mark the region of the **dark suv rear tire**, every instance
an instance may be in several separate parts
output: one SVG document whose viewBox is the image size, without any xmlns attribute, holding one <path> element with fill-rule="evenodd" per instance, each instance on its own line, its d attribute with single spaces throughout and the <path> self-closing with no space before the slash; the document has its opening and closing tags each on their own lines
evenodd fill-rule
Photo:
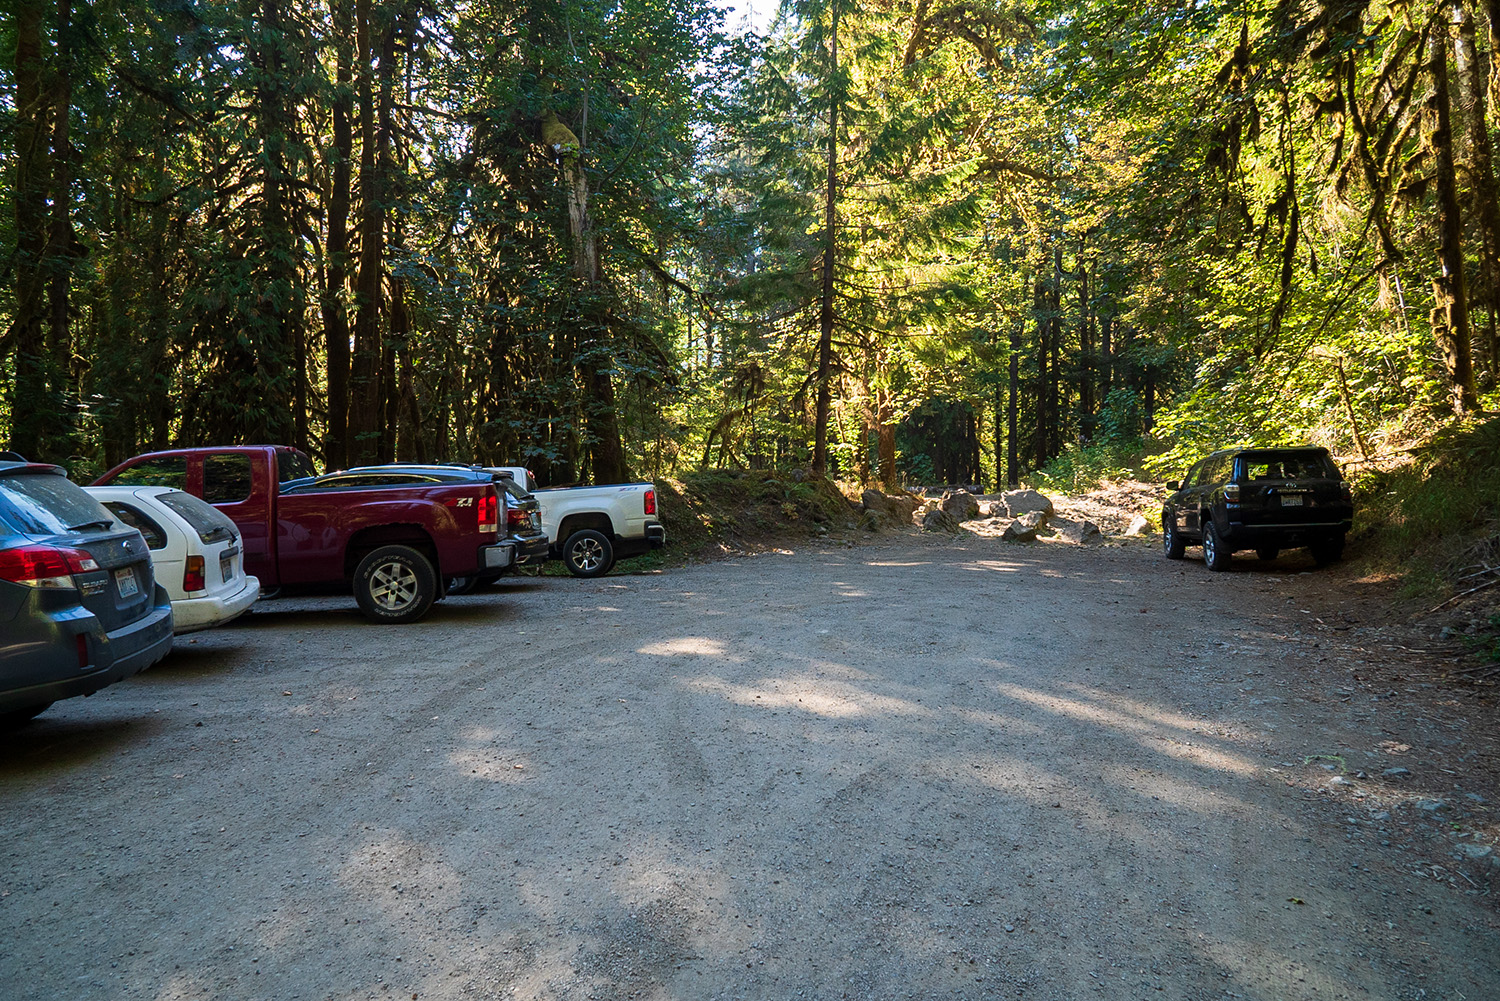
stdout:
<svg viewBox="0 0 1500 1001">
<path fill-rule="evenodd" d="M 1309 547 L 1312 556 L 1318 566 L 1325 566 L 1338 561 L 1342 558 L 1345 545 L 1345 538 L 1342 534 L 1316 543 Z"/>
<path fill-rule="evenodd" d="M 1202 545 L 1206 567 L 1211 571 L 1217 572 L 1227 570 L 1231 563 L 1231 555 L 1229 551 L 1224 545 L 1211 518 L 1204 521 L 1203 538 Z"/>
</svg>

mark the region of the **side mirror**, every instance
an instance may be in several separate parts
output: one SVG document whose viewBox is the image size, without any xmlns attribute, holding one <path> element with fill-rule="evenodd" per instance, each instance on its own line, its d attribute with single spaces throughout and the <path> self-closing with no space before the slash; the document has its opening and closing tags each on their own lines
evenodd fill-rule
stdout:
<svg viewBox="0 0 1500 1001">
<path fill-rule="evenodd" d="M 1180 490 L 1182 487 L 1181 481 L 1174 480 L 1168 482 L 1166 485 L 1167 489 L 1174 492 Z"/>
</svg>

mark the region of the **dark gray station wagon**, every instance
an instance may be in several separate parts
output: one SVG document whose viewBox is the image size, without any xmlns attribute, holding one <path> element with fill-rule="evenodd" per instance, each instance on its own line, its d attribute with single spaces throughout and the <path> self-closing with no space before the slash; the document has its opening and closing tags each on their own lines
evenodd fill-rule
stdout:
<svg viewBox="0 0 1500 1001">
<path fill-rule="evenodd" d="M 1228 449 L 1215 452 L 1190 468 L 1183 482 L 1171 482 L 1162 514 L 1165 555 L 1170 559 L 1182 559 L 1187 545 L 1200 544 L 1209 570 L 1226 570 L 1235 551 L 1253 549 L 1261 559 L 1274 560 L 1282 549 L 1306 546 L 1320 565 L 1340 559 L 1352 520 L 1353 504 L 1349 487 L 1327 449 L 1312 447 Z"/>
<path fill-rule="evenodd" d="M 12 725 L 30 718 L 60 699 L 89 694 L 160 661 L 172 647 L 173 623 L 168 594 L 155 583 L 148 547 L 138 530 L 120 528 L 92 496 L 68 480 L 60 467 L 16 461 L 10 453 L 0 453 L 0 725 Z"/>
</svg>

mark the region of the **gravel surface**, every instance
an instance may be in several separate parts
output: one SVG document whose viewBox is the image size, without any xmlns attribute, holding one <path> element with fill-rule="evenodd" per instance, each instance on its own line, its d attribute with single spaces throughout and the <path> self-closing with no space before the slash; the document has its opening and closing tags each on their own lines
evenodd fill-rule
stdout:
<svg viewBox="0 0 1500 1001">
<path fill-rule="evenodd" d="M 183 639 L 170 659 L 135 680 L 56 707 L 0 744 L 0 999 L 729 998 L 1311 998 L 1500 998 L 1500 926 L 1495 905 L 1494 703 L 1486 694 L 1434 685 L 1386 633 L 1352 579 L 1286 559 L 1210 576 L 1197 561 L 1171 565 L 1145 546 L 1085 547 L 905 536 L 893 542 L 770 553 L 641 576 L 521 579 L 440 605 L 416 627 L 366 626 L 346 598 L 267 603 L 241 624 Z"/>
</svg>

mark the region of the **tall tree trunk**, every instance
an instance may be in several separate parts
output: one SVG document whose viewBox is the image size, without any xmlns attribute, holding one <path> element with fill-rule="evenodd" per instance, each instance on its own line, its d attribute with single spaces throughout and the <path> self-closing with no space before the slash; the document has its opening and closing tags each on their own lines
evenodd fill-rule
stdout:
<svg viewBox="0 0 1500 1001">
<path fill-rule="evenodd" d="M 1434 305 L 1430 318 L 1434 337 L 1444 361 L 1454 410 L 1461 415 L 1477 408 L 1477 395 L 1470 350 L 1470 333 L 1462 247 L 1462 227 L 1455 174 L 1447 64 L 1448 27 L 1445 21 L 1435 20 L 1429 46 L 1428 68 L 1434 91 L 1428 103 L 1425 142 L 1434 156 L 1438 198 L 1439 262 L 1441 272 L 1433 279 Z"/>
<path fill-rule="evenodd" d="M 896 490 L 897 482 L 894 412 L 889 389 L 882 387 L 877 387 L 877 437 L 878 473 L 882 487 L 888 490 Z"/>
<path fill-rule="evenodd" d="M 245 411 L 250 421 L 241 431 L 252 440 L 288 441 L 294 435 L 292 415 L 296 378 L 294 340 L 300 336 L 300 278 L 295 267 L 296 241 L 288 204 L 291 186 L 287 168 L 286 146 L 292 127 L 285 50 L 287 45 L 279 0 L 262 0 L 259 30 L 261 48 L 255 55 L 260 64 L 256 92 L 263 178 L 262 231 L 266 265 L 257 313 L 252 383 L 248 386 L 265 395 Z"/>
<path fill-rule="evenodd" d="M 1061 359 L 1063 335 L 1061 296 L 1063 278 L 1062 261 L 1062 248 L 1060 242 L 1053 249 L 1053 279 L 1049 294 L 1049 326 L 1048 346 L 1050 355 L 1046 385 L 1047 419 L 1044 423 L 1047 431 L 1046 442 L 1046 456 L 1039 462 L 1044 463 L 1060 453 L 1062 428 L 1061 411 Z"/>
<path fill-rule="evenodd" d="M 1107 403 L 1112 387 L 1114 372 L 1114 359 L 1112 342 L 1114 317 L 1107 312 L 1101 317 L 1100 324 L 1099 362 L 1100 379 L 1099 399 L 1101 406 Z"/>
<path fill-rule="evenodd" d="M 1079 268 L 1079 371 L 1078 380 L 1082 435 L 1086 441 L 1093 437 L 1096 407 L 1095 393 L 1093 327 L 1090 297 L 1090 274 L 1080 255 Z"/>
<path fill-rule="evenodd" d="M 361 145 L 360 168 L 360 243 L 355 302 L 354 345 L 351 368 L 347 453 L 350 466 L 366 464 L 375 459 L 380 447 L 380 427 L 382 362 L 381 311 L 387 178 L 385 147 L 389 137 L 384 129 L 377 130 L 373 79 L 370 0 L 357 0 L 355 12 L 358 59 L 357 81 Z M 380 61 L 382 112 L 388 95 L 394 55 L 394 24 L 387 22 Z"/>
<path fill-rule="evenodd" d="M 331 183 L 328 198 L 328 215 L 321 309 L 326 344 L 327 432 L 323 450 L 327 470 L 346 467 L 349 409 L 350 351 L 348 319 L 343 298 L 348 283 L 352 144 L 351 118 L 353 103 L 352 0 L 333 0 L 332 5 L 336 76 L 332 110 L 332 147 L 329 154 Z"/>
<path fill-rule="evenodd" d="M 1455 68 L 1458 74 L 1458 111 L 1464 139 L 1457 144 L 1459 153 L 1457 169 L 1468 196 L 1467 203 L 1471 216 L 1478 219 L 1482 238 L 1481 294 L 1474 298 L 1484 305 L 1488 323 L 1482 340 L 1487 380 L 1492 385 L 1497 378 L 1497 332 L 1495 316 L 1500 307 L 1500 193 L 1494 172 L 1492 146 L 1487 123 L 1486 94 L 1487 84 L 1477 50 L 1475 25 L 1465 0 L 1454 0 L 1452 7 L 1455 37 Z"/>
<path fill-rule="evenodd" d="M 42 6 L 40 0 L 18 0 L 14 12 L 15 143 L 14 208 L 16 230 L 15 283 L 15 312 L 0 351 L 0 358 L 12 347 L 16 354 L 14 390 L 11 402 L 10 448 L 30 459 L 42 459 L 43 430 L 46 419 L 46 378 L 45 333 L 47 317 L 43 265 L 47 240 L 48 150 L 48 108 L 43 89 Z"/>
<path fill-rule="evenodd" d="M 1018 486 L 1020 473 L 1019 434 L 1018 430 L 1020 386 L 1020 361 L 1024 332 L 1024 318 L 1018 316 L 1011 327 L 1007 411 L 1007 448 L 1006 481 L 1011 488 Z"/>
<path fill-rule="evenodd" d="M 822 274 L 817 355 L 815 430 L 813 473 L 825 476 L 827 469 L 827 437 L 831 390 L 830 381 L 833 327 L 835 318 L 834 305 L 835 272 L 837 247 L 836 210 L 838 171 L 838 135 L 841 89 L 836 88 L 830 98 L 824 221 Z M 834 85 L 839 71 L 838 41 L 839 7 L 835 1 L 832 17 L 829 82 Z"/>
<path fill-rule="evenodd" d="M 48 348 L 54 433 L 57 440 L 50 443 L 53 454 L 72 455 L 76 451 L 74 438 L 78 396 L 72 373 L 72 346 L 69 310 L 72 273 L 75 260 L 75 239 L 72 223 L 72 149 L 70 140 L 72 64 L 72 34 L 71 0 L 58 0 L 54 67 L 52 73 L 52 216 L 48 247 L 45 256 L 49 279 L 49 315 Z"/>
<path fill-rule="evenodd" d="M 1039 272 L 1034 283 L 1034 313 L 1036 321 L 1037 367 L 1035 397 L 1036 401 L 1035 412 L 1036 423 L 1033 438 L 1033 449 L 1034 467 L 1039 467 L 1045 463 L 1047 446 L 1047 374 L 1048 342 L 1050 334 L 1050 319 L 1047 314 L 1048 300 L 1046 281 Z"/>
<path fill-rule="evenodd" d="M 592 480 L 597 484 L 618 483 L 630 479 L 618 421 L 618 407 L 610 370 L 611 361 L 607 338 L 609 320 L 601 289 L 597 241 L 589 206 L 590 184 L 583 160 L 583 142 L 549 110 L 542 120 L 543 139 L 558 158 L 563 171 L 567 192 L 574 275 L 579 283 L 585 327 L 583 344 L 577 353 L 576 367 L 586 396 L 584 410 Z"/>
</svg>

